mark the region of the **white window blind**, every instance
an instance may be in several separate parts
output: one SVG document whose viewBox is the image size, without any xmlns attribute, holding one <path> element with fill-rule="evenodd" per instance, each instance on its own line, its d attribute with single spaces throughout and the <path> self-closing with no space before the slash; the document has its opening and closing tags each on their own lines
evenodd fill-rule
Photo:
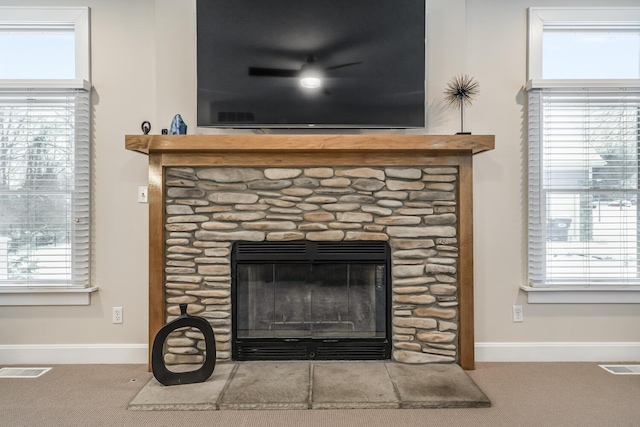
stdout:
<svg viewBox="0 0 640 427">
<path fill-rule="evenodd" d="M 529 273 L 531 286 L 567 285 L 640 285 L 638 205 L 640 157 L 640 91 L 631 88 L 618 90 L 592 88 L 563 90 L 553 89 L 535 89 L 529 91 Z"/>
<path fill-rule="evenodd" d="M 88 285 L 89 253 L 89 91 L 76 89 L 54 90 L 5 90 L 0 90 L 0 286 L 25 287 L 55 286 L 84 287 Z"/>
</svg>

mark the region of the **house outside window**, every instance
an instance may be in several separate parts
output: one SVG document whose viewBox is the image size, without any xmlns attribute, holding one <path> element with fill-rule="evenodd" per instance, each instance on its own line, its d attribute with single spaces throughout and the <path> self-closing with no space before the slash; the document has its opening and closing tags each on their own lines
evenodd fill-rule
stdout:
<svg viewBox="0 0 640 427">
<path fill-rule="evenodd" d="M 530 8 L 529 13 L 528 115 L 529 175 L 529 283 L 521 288 L 528 292 L 529 302 L 560 302 L 617 303 L 640 302 L 640 212 L 638 208 L 640 185 L 640 8 Z"/>
<path fill-rule="evenodd" d="M 0 305 L 47 304 L 88 304 L 89 292 L 96 289 L 89 286 L 89 258 L 90 208 L 89 201 L 90 131 L 89 8 L 3 7 L 0 11 L 0 56 L 5 58 L 0 66 Z"/>
</svg>

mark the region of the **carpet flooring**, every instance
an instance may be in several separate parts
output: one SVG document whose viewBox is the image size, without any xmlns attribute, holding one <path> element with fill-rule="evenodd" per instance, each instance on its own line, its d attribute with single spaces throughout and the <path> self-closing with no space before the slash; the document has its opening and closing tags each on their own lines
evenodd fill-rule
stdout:
<svg viewBox="0 0 640 427">
<path fill-rule="evenodd" d="M 89 426 L 168 426 L 279 427 L 299 426 L 318 427 L 490 426 L 640 426 L 640 375 L 613 375 L 600 368 L 597 363 L 477 363 L 476 370 L 466 372 L 492 401 L 490 408 L 426 409 L 367 409 L 208 411 L 128 411 L 128 405 L 152 377 L 144 365 L 57 365 L 49 372 L 37 379 L 0 379 L 0 426 L 84 427 Z"/>
</svg>

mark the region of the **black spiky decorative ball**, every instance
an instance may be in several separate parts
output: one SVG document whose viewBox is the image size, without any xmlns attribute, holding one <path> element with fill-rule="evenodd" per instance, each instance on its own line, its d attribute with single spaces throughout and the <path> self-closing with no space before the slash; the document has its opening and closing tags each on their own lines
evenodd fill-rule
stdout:
<svg viewBox="0 0 640 427">
<path fill-rule="evenodd" d="M 474 78 L 466 74 L 462 74 L 454 77 L 447 85 L 447 87 L 444 92 L 445 96 L 445 101 L 456 108 L 461 108 L 465 106 L 469 107 L 479 92 L 479 86 L 478 82 L 474 80 Z"/>
</svg>

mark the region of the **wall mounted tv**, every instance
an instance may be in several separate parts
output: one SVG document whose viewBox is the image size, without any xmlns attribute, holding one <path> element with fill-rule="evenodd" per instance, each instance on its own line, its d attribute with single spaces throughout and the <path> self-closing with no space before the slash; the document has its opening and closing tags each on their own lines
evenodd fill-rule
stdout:
<svg viewBox="0 0 640 427">
<path fill-rule="evenodd" d="M 253 128 L 424 128 L 425 113 L 425 0 L 197 0 L 197 125 L 202 127 Z"/>
</svg>

